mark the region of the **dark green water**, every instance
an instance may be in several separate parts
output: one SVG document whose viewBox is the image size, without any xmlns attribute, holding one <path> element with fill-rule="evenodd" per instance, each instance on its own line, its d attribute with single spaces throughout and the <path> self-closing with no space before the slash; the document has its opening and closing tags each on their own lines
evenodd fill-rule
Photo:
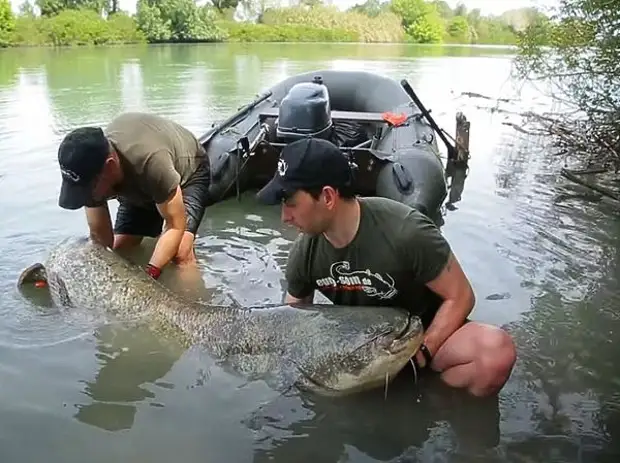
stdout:
<svg viewBox="0 0 620 463">
<path fill-rule="evenodd" d="M 620 353 L 619 241 L 618 213 L 604 204 L 557 198 L 566 184 L 556 175 L 560 165 L 535 142 L 524 138 L 506 123 L 517 120 L 506 110 L 545 109 L 546 98 L 533 89 L 510 82 L 510 50 L 498 48 L 438 48 L 391 45 L 217 45 L 116 48 L 89 50 L 0 50 L 0 292 L 0 462 L 82 462 L 405 461 L 616 462 L 620 453 Z M 196 351 L 186 352 L 147 333 L 116 325 L 102 325 L 82 313 L 61 313 L 33 308 L 20 298 L 14 286 L 21 269 L 44 256 L 48 247 L 60 238 L 86 232 L 84 214 L 59 210 L 56 204 L 60 178 L 55 159 L 58 142 L 67 130 L 82 124 L 103 124 L 121 110 L 148 110 L 172 117 L 198 134 L 268 86 L 293 73 L 321 68 L 364 69 L 408 79 L 441 126 L 453 133 L 455 112 L 462 109 L 471 121 L 471 170 L 460 202 L 446 209 L 444 230 L 474 286 L 478 300 L 473 319 L 503 325 L 517 340 L 519 360 L 508 384 L 495 401 L 472 401 L 429 380 L 416 385 L 406 377 L 391 386 L 386 401 L 382 392 L 342 401 L 276 395 L 259 383 L 246 384 L 220 370 Z M 207 287 L 228 287 L 241 302 L 254 303 L 279 301 L 284 293 L 282 267 L 294 232 L 280 225 L 278 208 L 261 207 L 249 195 L 209 208 L 196 246 Z M 461 96 L 462 91 L 517 100 L 506 103 Z"/>
</svg>

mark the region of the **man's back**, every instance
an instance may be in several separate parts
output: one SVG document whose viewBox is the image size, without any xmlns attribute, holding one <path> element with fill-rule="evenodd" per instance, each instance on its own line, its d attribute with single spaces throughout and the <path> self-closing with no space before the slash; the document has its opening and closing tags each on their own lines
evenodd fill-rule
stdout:
<svg viewBox="0 0 620 463">
<path fill-rule="evenodd" d="M 201 150 L 199 142 L 190 131 L 170 120 L 153 114 L 132 112 L 119 115 L 108 124 L 104 131 L 120 157 L 127 174 L 126 180 L 122 185 L 120 194 L 132 202 L 143 203 L 165 199 L 171 188 L 177 184 L 184 185 L 197 168 L 199 160 L 198 154 Z"/>
</svg>

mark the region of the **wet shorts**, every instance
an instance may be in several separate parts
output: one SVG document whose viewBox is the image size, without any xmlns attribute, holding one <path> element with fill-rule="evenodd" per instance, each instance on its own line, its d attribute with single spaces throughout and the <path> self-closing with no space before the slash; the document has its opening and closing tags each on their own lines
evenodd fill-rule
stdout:
<svg viewBox="0 0 620 463">
<path fill-rule="evenodd" d="M 119 200 L 119 206 L 116 217 L 114 229 L 114 234 L 121 234 L 154 237 L 158 237 L 162 232 L 164 221 L 154 203 L 148 206 L 138 206 Z M 204 160 L 182 188 L 183 200 L 185 206 L 186 220 L 186 230 L 195 235 L 204 215 L 209 195 L 209 189 L 211 178 L 210 165 L 208 157 L 203 151 Z"/>
</svg>

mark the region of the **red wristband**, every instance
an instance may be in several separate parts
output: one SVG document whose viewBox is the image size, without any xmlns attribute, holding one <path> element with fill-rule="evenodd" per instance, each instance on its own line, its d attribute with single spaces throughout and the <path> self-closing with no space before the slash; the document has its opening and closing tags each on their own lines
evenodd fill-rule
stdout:
<svg viewBox="0 0 620 463">
<path fill-rule="evenodd" d="M 151 264 L 149 264 L 145 267 L 145 271 L 154 279 L 157 280 L 159 277 L 161 273 L 161 269 Z"/>
</svg>

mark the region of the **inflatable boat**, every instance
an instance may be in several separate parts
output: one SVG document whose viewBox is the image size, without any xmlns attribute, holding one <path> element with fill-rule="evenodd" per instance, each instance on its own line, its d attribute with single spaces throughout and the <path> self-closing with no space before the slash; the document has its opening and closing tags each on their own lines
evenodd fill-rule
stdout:
<svg viewBox="0 0 620 463">
<path fill-rule="evenodd" d="M 414 207 L 435 220 L 447 195 L 447 186 L 436 138 L 443 135 L 406 81 L 397 82 L 389 78 L 372 73 L 353 71 L 320 70 L 293 76 L 277 84 L 200 137 L 200 141 L 207 152 L 211 162 L 212 178 L 209 205 L 234 195 L 264 186 L 274 175 L 280 151 L 286 144 L 303 137 L 318 137 L 327 139 L 336 144 L 355 166 L 355 187 L 358 195 L 387 197 Z"/>
</svg>

